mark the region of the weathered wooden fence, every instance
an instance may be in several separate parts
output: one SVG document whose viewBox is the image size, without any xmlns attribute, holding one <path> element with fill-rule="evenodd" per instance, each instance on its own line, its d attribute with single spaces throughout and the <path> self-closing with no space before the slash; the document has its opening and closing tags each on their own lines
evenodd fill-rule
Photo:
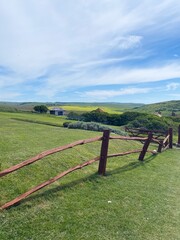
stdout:
<svg viewBox="0 0 180 240">
<path fill-rule="evenodd" d="M 26 192 L 9 202 L 0 207 L 2 209 L 6 209 L 18 203 L 25 198 L 35 192 L 56 181 L 66 175 L 72 172 L 85 167 L 99 160 L 98 173 L 105 176 L 106 170 L 107 159 L 113 157 L 122 156 L 134 153 L 140 153 L 139 158 L 140 161 L 143 161 L 145 156 L 146 152 L 150 152 L 154 154 L 154 151 L 149 151 L 148 148 L 151 142 L 152 143 L 158 144 L 157 152 L 161 152 L 169 147 L 169 148 L 173 148 L 173 131 L 171 127 L 163 140 L 156 137 L 154 139 L 152 131 L 148 133 L 148 137 L 140 137 L 136 136 L 132 137 L 118 136 L 110 136 L 110 131 L 106 129 L 103 133 L 103 136 L 89 139 L 81 140 L 62 146 L 49 150 L 43 152 L 29 159 L 11 167 L 0 172 L 0 177 L 7 175 L 21 168 L 31 164 L 49 155 L 69 149 L 77 146 L 94 142 L 98 141 L 102 141 L 100 155 L 90 160 L 71 168 L 44 182 Z M 144 142 L 142 149 L 138 149 L 126 152 L 117 153 L 108 155 L 108 150 L 109 140 L 118 140 L 116 139 L 122 140 L 126 140 L 139 141 Z M 178 138 L 180 142 L 180 128 L 179 126 Z"/>
<path fill-rule="evenodd" d="M 180 145 L 180 126 L 179 124 L 178 131 L 178 142 L 177 143 L 179 147 Z"/>
</svg>

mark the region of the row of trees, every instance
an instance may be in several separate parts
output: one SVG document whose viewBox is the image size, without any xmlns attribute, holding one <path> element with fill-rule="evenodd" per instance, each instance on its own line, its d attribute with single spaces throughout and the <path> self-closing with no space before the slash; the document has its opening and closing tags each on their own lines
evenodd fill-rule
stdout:
<svg viewBox="0 0 180 240">
<path fill-rule="evenodd" d="M 167 129 L 169 124 L 166 118 L 160 118 L 157 116 L 151 114 L 136 112 L 125 112 L 122 114 L 110 114 L 106 112 L 94 110 L 94 111 L 89 112 L 81 114 L 78 114 L 74 112 L 70 112 L 67 117 L 67 119 L 72 120 L 74 120 L 84 122 L 93 122 L 116 126 L 123 126 L 125 125 L 131 127 L 139 128 L 143 128 L 151 130 L 165 130 Z M 39 113 L 45 113 L 49 110 L 48 109 L 45 105 L 38 105 L 34 107 L 34 110 Z"/>
<path fill-rule="evenodd" d="M 157 116 L 151 114 L 135 112 L 125 112 L 122 114 L 110 114 L 105 112 L 101 112 L 93 111 L 92 112 L 84 113 L 80 115 L 76 114 L 78 113 L 70 112 L 67 116 L 69 120 L 74 120 L 88 122 L 96 122 L 105 124 L 109 125 L 120 126 L 126 125 L 130 127 L 141 128 L 145 128 L 151 130 L 166 130 L 168 127 L 168 123 L 165 118 L 160 118 Z"/>
</svg>

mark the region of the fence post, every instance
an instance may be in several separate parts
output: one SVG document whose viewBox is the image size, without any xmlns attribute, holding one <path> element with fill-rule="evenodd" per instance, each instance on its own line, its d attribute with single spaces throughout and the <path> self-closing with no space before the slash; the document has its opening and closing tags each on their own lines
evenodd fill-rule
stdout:
<svg viewBox="0 0 180 240">
<path fill-rule="evenodd" d="M 178 145 L 180 145 L 180 126 L 179 124 L 178 131 Z"/>
<path fill-rule="evenodd" d="M 104 130 L 103 135 L 101 149 L 100 158 L 99 162 L 98 173 L 101 175 L 105 175 L 106 170 L 107 156 L 108 152 L 109 138 L 110 134 L 110 130 Z"/>
<path fill-rule="evenodd" d="M 162 152 L 163 142 L 164 141 L 161 141 L 158 147 L 158 148 L 157 152 L 160 153 Z"/>
<path fill-rule="evenodd" d="M 169 139 L 169 148 L 172 149 L 173 147 L 173 129 L 171 128 L 168 129 Z"/>
<path fill-rule="evenodd" d="M 148 137 L 144 144 L 143 148 L 139 156 L 139 159 L 137 160 L 143 161 L 148 148 L 153 136 L 152 132 L 149 132 L 148 135 Z"/>
</svg>

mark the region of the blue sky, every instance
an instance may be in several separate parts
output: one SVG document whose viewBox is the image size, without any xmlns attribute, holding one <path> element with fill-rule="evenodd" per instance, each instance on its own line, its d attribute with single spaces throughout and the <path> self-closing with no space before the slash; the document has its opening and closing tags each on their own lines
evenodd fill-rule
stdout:
<svg viewBox="0 0 180 240">
<path fill-rule="evenodd" d="M 0 0 L 0 101 L 40 101 L 45 102 L 50 101 L 54 102 L 58 101 L 67 102 L 73 101 L 80 102 L 120 102 L 151 103 L 172 100 L 180 100 L 180 36 L 179 32 L 180 24 L 180 0 L 174 0 L 99 0 L 15 0 Z"/>
</svg>

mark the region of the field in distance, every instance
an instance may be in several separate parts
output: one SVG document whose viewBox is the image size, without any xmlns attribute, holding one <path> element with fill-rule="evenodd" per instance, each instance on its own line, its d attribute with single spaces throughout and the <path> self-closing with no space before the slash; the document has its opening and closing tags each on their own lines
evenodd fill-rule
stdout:
<svg viewBox="0 0 180 240">
<path fill-rule="evenodd" d="M 59 103 L 39 103 L 33 102 L 29 103 L 29 102 L 20 103 L 4 102 L 0 102 L 0 111 L 16 112 L 19 111 L 33 111 L 34 106 L 39 105 L 45 105 L 50 109 L 59 107 L 64 109 L 64 110 L 68 112 L 73 111 L 79 113 L 81 113 L 96 110 L 97 108 L 101 108 L 104 111 L 109 113 L 113 113 L 120 114 L 128 110 L 142 106 L 144 104 L 124 103 L 63 103 L 65 102 Z"/>
</svg>

